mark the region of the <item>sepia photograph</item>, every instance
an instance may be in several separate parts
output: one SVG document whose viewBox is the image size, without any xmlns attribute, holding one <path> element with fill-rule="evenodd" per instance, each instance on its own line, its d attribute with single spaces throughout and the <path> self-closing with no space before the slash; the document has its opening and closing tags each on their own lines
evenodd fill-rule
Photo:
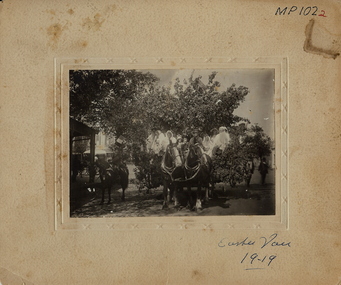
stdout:
<svg viewBox="0 0 341 285">
<path fill-rule="evenodd" d="M 270 68 L 215 69 L 147 69 L 69 70 L 70 162 L 70 218 L 117 217 L 255 215 L 275 215 L 275 155 L 274 92 L 275 70 Z"/>
</svg>

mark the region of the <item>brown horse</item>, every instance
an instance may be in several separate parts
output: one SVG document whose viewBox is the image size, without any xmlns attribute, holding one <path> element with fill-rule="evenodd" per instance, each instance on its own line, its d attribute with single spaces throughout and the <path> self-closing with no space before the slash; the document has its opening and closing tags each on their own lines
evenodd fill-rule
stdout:
<svg viewBox="0 0 341 285">
<path fill-rule="evenodd" d="M 125 191 L 128 186 L 128 181 L 129 173 L 128 169 L 126 165 L 123 165 L 119 166 L 111 167 L 107 169 L 106 169 L 104 174 L 104 178 L 101 184 L 102 192 L 101 206 L 104 202 L 104 194 L 106 189 L 108 189 L 109 198 L 108 200 L 108 204 L 111 203 L 111 190 L 113 186 L 117 184 L 121 186 L 122 190 L 121 200 L 125 202 Z"/>
<path fill-rule="evenodd" d="M 212 161 L 210 157 L 204 152 L 200 146 L 196 144 L 189 147 L 189 151 L 186 158 L 184 167 L 185 169 L 185 181 L 181 182 L 182 185 L 187 187 L 189 194 L 189 206 L 191 210 L 202 210 L 202 187 L 206 187 L 206 195 L 205 199 L 208 199 L 208 194 L 209 186 L 211 182 L 212 170 Z M 192 186 L 194 186 L 198 189 L 193 193 L 191 189 Z"/>
<path fill-rule="evenodd" d="M 184 180 L 184 175 L 183 162 L 181 156 L 177 147 L 171 144 L 167 146 L 166 151 L 162 158 L 161 168 L 163 176 L 163 192 L 164 200 L 162 209 L 168 208 L 168 205 L 174 196 L 175 206 L 178 206 L 177 191 L 178 186 L 176 180 Z M 169 189 L 169 195 L 167 194 Z"/>
<path fill-rule="evenodd" d="M 197 145 L 191 146 L 184 162 L 183 162 L 179 151 L 176 146 L 169 145 L 164 155 L 161 167 L 164 176 L 164 180 L 163 197 L 164 195 L 163 209 L 167 207 L 173 196 L 175 201 L 175 206 L 178 206 L 178 190 L 187 187 L 189 199 L 188 200 L 188 205 L 191 210 L 198 210 L 202 209 L 201 198 L 201 193 L 202 187 L 206 187 L 206 196 L 208 196 L 209 182 L 210 184 L 212 169 L 212 163 L 211 159 L 207 154 L 203 153 L 201 148 Z M 198 191 L 192 192 L 191 187 L 196 187 Z M 167 194 L 169 189 L 169 195 Z"/>
</svg>

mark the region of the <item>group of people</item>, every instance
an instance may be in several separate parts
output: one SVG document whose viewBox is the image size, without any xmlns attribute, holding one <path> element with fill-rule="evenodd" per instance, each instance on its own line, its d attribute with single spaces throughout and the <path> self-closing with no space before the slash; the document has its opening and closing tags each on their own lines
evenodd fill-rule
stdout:
<svg viewBox="0 0 341 285">
<path fill-rule="evenodd" d="M 147 151 L 162 156 L 166 150 L 167 146 L 171 144 L 177 146 L 181 153 L 186 153 L 190 145 L 198 145 L 203 151 L 211 157 L 213 150 L 219 148 L 222 152 L 226 148 L 230 141 L 230 137 L 226 127 L 220 127 L 219 129 L 215 129 L 211 130 L 211 137 L 207 133 L 202 137 L 199 136 L 199 129 L 192 129 L 192 136 L 189 140 L 189 137 L 180 135 L 181 134 L 176 135 L 170 130 L 164 134 L 159 130 L 153 129 L 152 132 L 148 138 L 146 143 L 147 147 Z"/>
<path fill-rule="evenodd" d="M 204 134 L 202 138 L 199 134 L 200 130 L 196 128 L 192 130 L 190 138 L 184 135 L 176 134 L 169 130 L 165 133 L 163 133 L 159 130 L 153 129 L 151 134 L 147 138 L 146 143 L 147 151 L 156 155 L 161 158 L 166 151 L 168 146 L 176 146 L 184 162 L 190 146 L 198 146 L 201 152 L 206 154 L 211 157 L 216 153 L 216 150 L 224 151 L 230 142 L 231 140 L 227 127 L 222 126 L 218 129 L 215 128 L 211 130 L 211 136 Z M 112 158 L 107 160 L 97 156 L 95 158 L 94 164 L 88 167 L 90 176 L 94 176 L 97 167 L 101 181 L 102 181 L 104 171 L 113 165 L 118 166 L 122 166 L 124 159 L 120 150 Z M 71 181 L 75 183 L 77 175 L 81 172 L 81 163 L 76 155 L 74 156 L 71 162 L 71 171 L 72 169 Z M 268 165 L 265 158 L 263 158 L 260 163 L 258 169 L 261 175 L 261 183 L 265 185 L 265 178 L 268 172 Z M 248 171 L 251 174 L 246 184 L 249 184 L 255 167 L 253 160 L 252 159 L 247 163 Z"/>
<path fill-rule="evenodd" d="M 199 136 L 199 129 L 193 129 L 190 140 L 187 136 L 176 135 L 170 130 L 163 134 L 160 130 L 153 129 L 151 134 L 147 139 L 147 151 L 156 155 L 161 156 L 164 154 L 168 146 L 172 145 L 177 147 L 184 161 L 189 148 L 189 147 L 195 145 L 199 146 L 203 153 L 205 153 L 211 157 L 216 153 L 216 150 L 224 151 L 230 142 L 231 140 L 227 127 L 222 126 L 218 129 L 215 128 L 211 130 L 211 136 L 206 134 L 202 137 Z M 268 172 L 269 167 L 265 158 L 262 158 L 258 167 L 258 170 L 261 175 L 261 184 L 264 185 L 266 176 Z M 247 181 L 247 185 L 249 185 L 255 166 L 253 159 L 250 159 L 247 164 L 247 167 L 249 175 Z"/>
</svg>

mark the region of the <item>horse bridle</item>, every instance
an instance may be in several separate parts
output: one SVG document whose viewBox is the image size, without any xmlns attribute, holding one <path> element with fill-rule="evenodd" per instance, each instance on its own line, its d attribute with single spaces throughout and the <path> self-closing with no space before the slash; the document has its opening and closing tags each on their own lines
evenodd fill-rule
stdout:
<svg viewBox="0 0 341 285">
<path fill-rule="evenodd" d="M 162 172 L 164 172 L 164 173 L 169 175 L 171 178 L 173 170 L 175 169 L 174 160 L 175 158 L 179 156 L 181 158 L 180 154 L 176 155 L 175 155 L 170 151 L 170 147 L 167 147 L 166 152 L 172 159 L 173 165 L 172 167 L 169 167 L 165 165 L 165 156 L 163 159 L 161 165 Z"/>
<path fill-rule="evenodd" d="M 198 161 L 200 161 L 200 157 L 198 153 L 199 145 L 197 142 L 196 144 L 195 144 L 190 147 L 194 154 L 198 157 Z"/>
</svg>

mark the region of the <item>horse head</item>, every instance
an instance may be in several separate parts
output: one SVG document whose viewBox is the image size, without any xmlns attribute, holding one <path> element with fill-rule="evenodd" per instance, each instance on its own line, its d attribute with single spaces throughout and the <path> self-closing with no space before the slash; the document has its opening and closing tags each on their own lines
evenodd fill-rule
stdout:
<svg viewBox="0 0 341 285">
<path fill-rule="evenodd" d="M 172 145 L 169 145 L 166 150 L 166 151 L 164 155 L 163 162 L 165 166 L 170 168 L 174 168 L 182 166 L 182 159 L 179 151 L 177 147 Z"/>
<path fill-rule="evenodd" d="M 193 167 L 199 164 L 203 155 L 203 152 L 200 146 L 196 144 L 195 145 L 191 145 L 189 148 L 188 154 L 186 160 L 186 164 L 191 167 Z"/>
</svg>

